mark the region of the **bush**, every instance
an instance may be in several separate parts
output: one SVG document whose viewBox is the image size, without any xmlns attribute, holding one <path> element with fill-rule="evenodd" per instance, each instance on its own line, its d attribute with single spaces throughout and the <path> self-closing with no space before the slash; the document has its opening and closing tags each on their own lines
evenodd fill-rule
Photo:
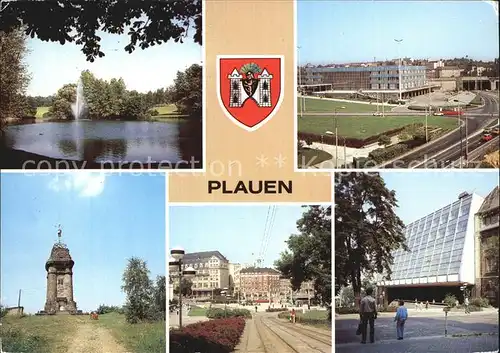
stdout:
<svg viewBox="0 0 500 353">
<path fill-rule="evenodd" d="M 18 329 L 11 328 L 7 329 L 1 328 L 0 330 L 0 334 L 2 341 L 2 348 L 7 352 L 39 353 L 50 353 L 50 348 L 48 342 L 44 337 L 36 335 L 28 334 Z"/>
<path fill-rule="evenodd" d="M 343 314 L 354 314 L 359 313 L 359 309 L 358 309 L 354 307 L 340 307 L 336 309 L 336 311 L 337 313 L 342 315 Z"/>
<path fill-rule="evenodd" d="M 446 294 L 446 295 L 443 301 L 444 303 L 445 304 L 451 308 L 456 306 L 456 303 L 457 299 L 455 295 L 450 294 Z"/>
<path fill-rule="evenodd" d="M 154 109 L 151 109 L 149 112 L 150 116 L 158 116 L 159 114 L 158 110 Z"/>
<path fill-rule="evenodd" d="M 391 144 L 391 138 L 389 136 L 385 135 L 380 135 L 378 139 L 378 144 L 382 146 L 387 146 Z"/>
<path fill-rule="evenodd" d="M 216 308 L 209 308 L 206 313 L 206 317 L 211 319 L 232 318 L 236 317 L 251 318 L 252 316 L 250 311 L 246 309 L 234 309 L 226 308 L 228 309 Z"/>
<path fill-rule="evenodd" d="M 100 315 L 109 313 L 114 312 L 121 314 L 124 314 L 125 312 L 123 308 L 117 306 L 113 306 L 101 305 L 97 308 L 96 312 Z"/>
<path fill-rule="evenodd" d="M 390 160 L 399 156 L 403 154 L 409 150 L 406 144 L 399 143 L 394 145 L 393 145 L 386 148 L 382 148 L 376 149 L 369 153 L 369 158 L 377 163 L 381 163 Z"/>
<path fill-rule="evenodd" d="M 487 298 L 477 297 L 478 298 L 473 298 L 470 302 L 470 306 L 476 306 L 482 308 L 490 307 L 490 304 L 488 299 Z"/>
<path fill-rule="evenodd" d="M 269 312 L 279 312 L 288 311 L 288 309 L 284 308 L 269 308 L 264 311 Z"/>
<path fill-rule="evenodd" d="M 245 319 L 241 317 L 232 317 L 234 318 L 212 320 L 193 324 L 185 326 L 182 330 L 170 330 L 170 340 L 169 351 L 179 353 L 208 352 L 227 353 L 232 352 L 238 343 L 245 327 Z"/>
</svg>

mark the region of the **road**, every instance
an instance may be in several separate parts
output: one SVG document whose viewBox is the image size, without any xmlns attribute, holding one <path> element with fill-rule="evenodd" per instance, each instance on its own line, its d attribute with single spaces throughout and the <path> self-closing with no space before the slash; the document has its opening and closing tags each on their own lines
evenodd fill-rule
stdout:
<svg viewBox="0 0 500 353">
<path fill-rule="evenodd" d="M 332 332 L 327 330 L 298 324 L 293 324 L 281 319 L 278 319 L 276 313 L 258 313 L 253 315 L 252 319 L 248 320 L 239 346 L 236 348 L 235 353 L 332 353 Z"/>
<path fill-rule="evenodd" d="M 459 159 L 461 152 L 461 131 L 457 130 L 444 137 L 401 157 L 394 161 L 380 165 L 380 167 L 389 168 L 444 168 L 451 163 Z M 499 121 L 491 122 L 492 118 L 498 118 L 498 98 L 491 94 L 479 93 L 484 100 L 484 106 L 480 108 L 469 110 L 466 115 L 467 133 L 469 137 L 468 141 L 469 153 L 482 144 L 480 140 L 482 131 L 485 127 L 494 125 Z M 462 144 L 463 151 L 465 152 L 466 145 L 464 137 Z M 465 126 L 462 127 L 462 136 L 465 136 Z"/>
<path fill-rule="evenodd" d="M 360 344 L 360 336 L 355 335 L 358 322 L 357 318 L 351 317 L 346 319 L 337 317 L 335 321 L 335 353 L 369 352 L 398 353 L 406 352 L 419 353 L 432 352 L 436 353 L 463 352 L 489 352 L 498 350 L 498 314 L 496 311 L 491 313 L 475 312 L 470 315 L 456 314 L 450 314 L 448 321 L 448 335 L 444 337 L 444 314 L 426 316 L 422 314 L 414 316 L 410 315 L 405 328 L 405 338 L 401 341 L 396 340 L 396 331 L 392 313 L 382 313 L 376 321 L 375 328 L 375 343 Z"/>
</svg>

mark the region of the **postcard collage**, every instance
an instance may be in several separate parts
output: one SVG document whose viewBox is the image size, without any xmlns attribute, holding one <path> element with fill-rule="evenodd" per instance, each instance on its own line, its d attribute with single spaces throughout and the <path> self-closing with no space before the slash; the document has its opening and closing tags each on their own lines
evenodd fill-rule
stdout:
<svg viewBox="0 0 500 353">
<path fill-rule="evenodd" d="M 0 1 L 0 353 L 400 353 L 499 352 L 499 150 L 499 1 L 464 1 L 154 0 L 132 1 L 104 0 Z"/>
</svg>

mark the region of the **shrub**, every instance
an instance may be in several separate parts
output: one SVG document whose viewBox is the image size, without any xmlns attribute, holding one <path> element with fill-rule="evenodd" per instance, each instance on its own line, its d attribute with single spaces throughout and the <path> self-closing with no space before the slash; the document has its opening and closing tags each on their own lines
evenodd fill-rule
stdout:
<svg viewBox="0 0 500 353">
<path fill-rule="evenodd" d="M 457 300 L 456 296 L 448 293 L 445 297 L 443 301 L 446 305 L 450 307 L 454 307 L 456 306 L 456 302 Z"/>
<path fill-rule="evenodd" d="M 478 298 L 473 298 L 470 302 L 470 306 L 476 306 L 481 308 L 485 308 L 490 306 L 489 300 L 487 298 L 477 297 Z"/>
<path fill-rule="evenodd" d="M 359 309 L 358 309 L 354 307 L 340 307 L 336 309 L 336 312 L 339 314 L 354 314 L 359 313 Z"/>
<path fill-rule="evenodd" d="M 231 318 L 236 317 L 251 318 L 251 315 L 252 316 L 250 311 L 246 309 L 234 309 L 226 308 L 228 309 L 216 308 L 209 308 L 206 313 L 206 317 L 212 319 Z"/>
<path fill-rule="evenodd" d="M 398 143 L 389 147 L 376 149 L 369 153 L 369 158 L 373 160 L 378 163 L 381 163 L 390 160 L 399 156 L 408 151 L 407 145 L 402 143 Z"/>
<path fill-rule="evenodd" d="M 207 352 L 227 353 L 232 352 L 238 343 L 245 327 L 245 320 L 241 317 L 232 317 L 234 318 L 212 320 L 193 324 L 185 326 L 182 330 L 170 330 L 170 344 L 169 348 L 170 352 L 182 353 Z"/>
<path fill-rule="evenodd" d="M 288 311 L 288 309 L 284 308 L 269 308 L 264 311 L 269 312 L 279 312 Z"/>
<path fill-rule="evenodd" d="M 109 306 L 101 304 L 97 309 L 96 312 L 100 315 L 109 313 L 114 312 L 121 314 L 125 314 L 123 313 L 125 312 L 123 308 L 116 306 Z"/>
<path fill-rule="evenodd" d="M 2 348 L 7 352 L 39 353 L 49 353 L 50 351 L 48 341 L 44 337 L 36 335 L 26 333 L 18 329 L 11 328 L 7 329 L 2 328 L 0 331 L 0 335 L 2 339 Z"/>
<path fill-rule="evenodd" d="M 382 146 L 387 146 L 391 144 L 391 138 L 389 136 L 385 135 L 380 135 L 378 139 L 378 144 Z"/>
<path fill-rule="evenodd" d="M 159 114 L 158 110 L 154 109 L 151 109 L 149 112 L 150 116 L 158 116 Z"/>
</svg>

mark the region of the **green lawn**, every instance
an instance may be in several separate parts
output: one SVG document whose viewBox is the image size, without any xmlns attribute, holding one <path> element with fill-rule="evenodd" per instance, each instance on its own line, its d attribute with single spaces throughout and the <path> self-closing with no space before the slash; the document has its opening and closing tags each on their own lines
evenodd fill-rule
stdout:
<svg viewBox="0 0 500 353">
<path fill-rule="evenodd" d="M 81 319 L 67 315 L 52 315 L 50 316 L 26 316 L 21 318 L 14 316 L 7 316 L 2 319 L 2 326 L 0 326 L 0 337 L 2 337 L 3 349 L 9 352 L 38 353 L 63 353 L 68 351 L 70 340 L 67 338 L 75 335 L 78 327 L 73 323 Z"/>
<path fill-rule="evenodd" d="M 188 316 L 206 316 L 207 308 L 200 307 L 194 306 L 192 306 L 188 314 Z"/>
<path fill-rule="evenodd" d="M 368 137 L 380 134 L 386 131 L 416 123 L 420 123 L 425 124 L 425 116 L 388 116 L 384 117 L 366 116 L 337 116 L 338 135 L 342 137 L 364 139 Z M 298 119 L 298 131 L 303 132 L 319 134 L 324 134 L 328 131 L 334 132 L 334 122 L 333 117 L 325 116 L 305 116 Z M 439 127 L 446 130 L 454 129 L 458 126 L 457 120 L 453 118 L 440 116 L 430 116 L 427 121 L 429 127 Z"/>
<path fill-rule="evenodd" d="M 155 120 L 159 120 L 174 119 L 183 118 L 186 116 L 181 114 L 177 111 L 177 107 L 173 104 L 169 104 L 171 105 L 166 105 L 154 107 L 153 109 L 157 110 L 159 114 L 159 115 L 152 117 Z"/>
<path fill-rule="evenodd" d="M 46 106 L 42 106 L 44 107 L 38 107 L 37 109 L 36 118 L 39 119 L 43 118 L 43 114 L 47 112 L 49 112 L 48 111 L 50 107 Z"/>
<path fill-rule="evenodd" d="M 95 321 L 110 330 L 117 342 L 128 349 L 132 352 L 150 353 L 165 352 L 166 346 L 166 340 L 165 335 L 166 329 L 166 325 L 165 321 L 162 321 L 150 323 L 128 324 L 125 320 L 125 316 L 117 313 L 108 313 L 110 314 L 99 315 L 99 320 Z"/>
<path fill-rule="evenodd" d="M 317 320 L 326 320 L 328 317 L 328 313 L 325 309 L 324 311 L 320 310 L 310 310 L 312 311 L 307 311 L 303 314 L 301 311 L 297 311 L 296 315 L 297 315 L 298 318 L 312 319 Z"/>
<path fill-rule="evenodd" d="M 298 112 L 300 112 L 303 100 L 305 101 L 304 106 L 306 112 L 333 112 L 336 107 L 339 112 L 348 113 L 353 113 L 376 112 L 378 107 L 376 105 L 342 102 L 325 99 L 302 98 L 298 97 Z M 391 107 L 385 107 L 385 111 L 390 111 Z M 340 108 L 345 106 L 345 109 Z M 381 107 L 378 108 L 381 110 Z"/>
<path fill-rule="evenodd" d="M 322 162 L 332 159 L 333 157 L 332 155 L 324 151 L 308 148 L 302 148 L 298 153 L 298 164 L 299 168 L 305 168 L 316 165 Z"/>
</svg>

